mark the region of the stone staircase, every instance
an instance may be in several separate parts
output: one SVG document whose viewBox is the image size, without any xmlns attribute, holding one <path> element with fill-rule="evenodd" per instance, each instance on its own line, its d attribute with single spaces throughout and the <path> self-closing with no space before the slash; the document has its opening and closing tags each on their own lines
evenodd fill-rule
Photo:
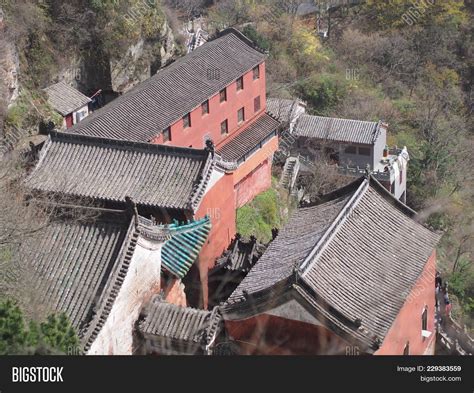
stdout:
<svg viewBox="0 0 474 393">
<path fill-rule="evenodd" d="M 196 32 L 193 35 L 191 32 L 191 35 L 188 46 L 188 53 L 192 52 L 194 50 L 203 44 L 207 42 L 207 33 L 199 27 Z"/>
<path fill-rule="evenodd" d="M 299 157 L 288 157 L 285 163 L 281 177 L 280 181 L 280 185 L 284 188 L 292 191 L 294 187 L 299 170 Z"/>
</svg>

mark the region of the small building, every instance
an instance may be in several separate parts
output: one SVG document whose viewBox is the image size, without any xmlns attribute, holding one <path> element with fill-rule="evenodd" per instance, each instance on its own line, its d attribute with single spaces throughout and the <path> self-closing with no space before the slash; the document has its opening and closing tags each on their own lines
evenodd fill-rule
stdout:
<svg viewBox="0 0 474 393">
<path fill-rule="evenodd" d="M 169 225 L 158 225 L 137 214 L 136 207 L 131 202 L 125 210 L 117 210 L 75 206 L 57 206 L 52 222 L 22 244 L 22 252 L 38 284 L 35 289 L 36 301 L 47 312 L 64 312 L 69 318 L 81 341 L 82 349 L 86 354 L 104 355 L 117 354 L 131 354 L 138 349 L 134 335 L 134 328 L 141 310 L 152 297 L 161 291 L 166 294 L 166 298 L 175 301 L 177 296 L 175 285 L 167 286 L 163 276 L 177 271 L 181 275 L 186 274 L 192 260 L 199 252 L 209 232 L 209 217 L 198 221 Z M 71 348 L 71 354 L 77 354 L 78 349 Z M 179 242 L 181 249 L 175 246 Z"/>
<path fill-rule="evenodd" d="M 436 255 L 435 248 L 440 237 L 419 223 L 415 212 L 396 199 L 373 176 L 357 180 L 345 187 L 322 197 L 316 202 L 298 209 L 224 305 L 223 312 L 229 337 L 240 343 L 241 353 L 266 354 L 405 354 L 433 354 L 435 339 L 434 314 L 435 310 L 434 287 Z"/>
<path fill-rule="evenodd" d="M 155 296 L 143 309 L 137 324 L 139 337 L 142 346 L 140 354 L 165 355 L 212 355 L 215 346 L 223 335 L 223 318 L 217 306 L 210 311 L 191 308 L 167 303 L 159 296 Z"/>
<path fill-rule="evenodd" d="M 59 82 L 44 89 L 48 97 L 48 101 L 52 108 L 60 114 L 64 119 L 63 127 L 68 129 L 80 122 L 83 119 L 89 115 L 89 110 L 88 105 L 92 100 L 71 86 L 64 82 Z"/>
<path fill-rule="evenodd" d="M 406 148 L 401 149 L 397 148 L 390 149 L 387 145 L 387 124 L 380 121 L 375 122 L 323 117 L 304 114 L 298 117 L 292 136 L 297 140 L 291 152 L 313 160 L 322 159 L 328 159 L 333 163 L 339 165 L 340 173 L 350 176 L 359 177 L 364 175 L 368 168 L 374 175 L 395 197 L 403 202 L 406 202 L 406 186 L 409 155 Z"/>
</svg>

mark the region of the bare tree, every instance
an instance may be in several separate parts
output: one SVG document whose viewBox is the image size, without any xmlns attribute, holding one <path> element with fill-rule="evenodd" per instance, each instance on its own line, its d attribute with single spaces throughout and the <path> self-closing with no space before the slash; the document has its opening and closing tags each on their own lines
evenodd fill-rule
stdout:
<svg viewBox="0 0 474 393">
<path fill-rule="evenodd" d="M 337 166 L 328 164 L 330 163 L 326 160 L 315 160 L 310 167 L 312 172 L 304 174 L 299 180 L 298 186 L 304 188 L 304 193 L 303 200 L 310 201 L 316 199 L 317 197 L 333 191 L 349 183 L 354 180 L 354 178 L 343 175 L 339 173 Z"/>
<path fill-rule="evenodd" d="M 205 0 L 166 0 L 164 4 L 179 11 L 182 17 L 186 20 L 191 20 L 195 16 L 199 15 L 203 10 L 205 6 Z"/>
<path fill-rule="evenodd" d="M 41 318 L 52 310 L 45 310 L 39 302 L 40 297 L 37 291 L 39 279 L 43 282 L 47 277 L 39 278 L 35 270 L 34 255 L 40 253 L 47 254 L 55 251 L 48 249 L 42 249 L 41 242 L 45 230 L 57 220 L 64 219 L 62 207 L 80 204 L 86 207 L 89 202 L 66 196 L 34 195 L 29 189 L 25 187 L 24 180 L 28 163 L 23 154 L 19 154 L 15 151 L 0 158 L 0 296 L 9 296 L 16 299 L 29 317 Z M 96 213 L 90 209 L 74 209 L 75 214 L 66 218 L 77 222 L 81 222 L 95 219 Z"/>
</svg>

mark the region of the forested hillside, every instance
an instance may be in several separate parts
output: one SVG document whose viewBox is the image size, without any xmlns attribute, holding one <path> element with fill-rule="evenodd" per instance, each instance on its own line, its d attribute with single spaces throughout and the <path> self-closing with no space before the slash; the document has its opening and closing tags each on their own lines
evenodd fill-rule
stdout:
<svg viewBox="0 0 474 393">
<path fill-rule="evenodd" d="M 414 10 L 412 0 L 367 1 L 355 6 L 342 6 L 322 14 L 319 23 L 328 34 L 318 34 L 317 14 L 297 15 L 299 0 L 161 0 L 60 0 L 0 0 L 5 29 L 0 38 L 0 47 L 13 44 L 18 54 L 18 96 L 0 80 L 0 122 L 6 136 L 12 127 L 34 133 L 41 118 L 57 120 L 46 103 L 41 89 L 55 81 L 67 71 L 80 69 L 82 74 L 72 76 L 81 90 L 114 89 L 114 84 L 107 72 L 115 61 L 125 57 L 132 46 L 142 39 L 146 44 L 139 60 L 133 60 L 137 82 L 144 69 L 152 73 L 170 59 L 183 54 L 179 25 L 194 15 L 202 15 L 211 30 L 235 26 L 270 54 L 267 63 L 268 95 L 287 98 L 298 97 L 306 101 L 310 114 L 374 121 L 383 120 L 389 124 L 390 145 L 407 146 L 410 156 L 407 201 L 409 206 L 420 212 L 420 218 L 433 228 L 445 232 L 438 251 L 439 268 L 450 284 L 450 290 L 456 297 L 453 313 L 459 321 L 473 328 L 474 296 L 474 268 L 472 262 L 474 238 L 474 187 L 472 151 L 474 147 L 473 105 L 474 54 L 472 17 L 474 2 L 470 0 L 424 1 L 422 7 Z M 0 196 L 1 209 L 8 208 L 8 192 L 5 187 Z M 165 48 L 173 31 L 173 49 Z M 387 223 L 387 231 L 396 230 L 396 223 Z M 0 253 L 0 258 L 6 258 L 7 252 Z"/>
</svg>

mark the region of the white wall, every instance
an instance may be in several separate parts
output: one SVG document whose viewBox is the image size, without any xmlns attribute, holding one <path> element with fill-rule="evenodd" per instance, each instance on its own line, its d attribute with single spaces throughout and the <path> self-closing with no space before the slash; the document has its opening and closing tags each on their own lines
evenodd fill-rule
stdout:
<svg viewBox="0 0 474 393">
<path fill-rule="evenodd" d="M 373 150 L 373 161 L 371 165 L 372 170 L 373 169 L 377 169 L 380 163 L 380 161 L 383 157 L 383 151 L 385 147 L 387 144 L 387 131 L 383 125 L 381 127 L 381 132 L 379 136 L 375 142 Z"/>
<path fill-rule="evenodd" d="M 141 308 L 151 299 L 152 295 L 159 292 L 160 286 L 161 250 L 163 243 L 153 242 L 140 237 L 130 264 L 129 269 L 121 288 L 110 313 L 102 329 L 87 354 L 92 355 L 131 355 L 133 352 L 133 338 L 132 334 L 135 322 L 138 319 Z"/>
<path fill-rule="evenodd" d="M 407 179 L 407 173 L 408 161 L 409 157 L 405 147 L 405 154 L 401 154 L 393 165 L 391 170 L 392 172 L 391 177 L 391 181 L 394 182 L 394 190 L 391 191 L 397 199 L 401 198 L 403 193 L 406 192 L 407 184 L 406 185 Z M 400 172 L 402 172 L 402 178 L 400 182 Z M 406 202 L 403 199 L 402 202 Z"/>
<path fill-rule="evenodd" d="M 77 124 L 77 114 L 80 112 L 84 111 L 85 114 L 84 114 L 83 118 L 87 117 L 89 114 L 88 105 L 85 105 L 85 106 L 81 108 L 74 112 L 73 113 L 73 123 L 74 125 Z"/>
<path fill-rule="evenodd" d="M 291 116 L 290 123 L 289 127 L 290 133 L 293 133 L 294 128 L 297 121 L 300 116 L 301 115 L 305 113 L 306 113 L 306 105 L 304 105 L 300 103 L 298 103 L 298 105 L 294 108 L 293 113 L 289 116 Z"/>
</svg>

